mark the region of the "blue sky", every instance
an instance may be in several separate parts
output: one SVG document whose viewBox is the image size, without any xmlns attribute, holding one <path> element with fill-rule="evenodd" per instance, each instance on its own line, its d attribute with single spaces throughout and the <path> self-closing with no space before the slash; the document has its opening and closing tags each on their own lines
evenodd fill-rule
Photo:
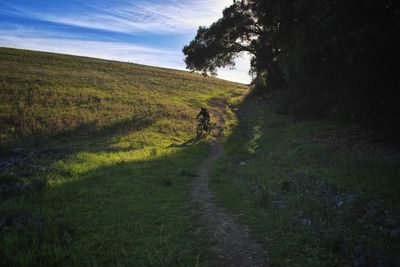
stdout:
<svg viewBox="0 0 400 267">
<path fill-rule="evenodd" d="M 73 0 L 0 0 L 0 46 L 54 52 L 103 58 L 178 69 L 184 69 L 182 47 L 193 39 L 199 26 L 207 26 L 222 16 L 222 9 L 231 4 L 232 0 L 119 0 L 89 0 L 85 1 Z M 222 69 L 218 72 L 220 78 L 246 83 L 251 80 L 248 74 L 249 64 L 249 56 L 243 55 L 237 62 L 236 70 Z"/>
</svg>

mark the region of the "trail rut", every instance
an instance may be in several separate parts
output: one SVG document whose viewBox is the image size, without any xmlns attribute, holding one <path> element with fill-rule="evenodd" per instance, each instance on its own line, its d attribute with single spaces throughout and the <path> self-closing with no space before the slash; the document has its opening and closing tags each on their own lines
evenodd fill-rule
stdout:
<svg viewBox="0 0 400 267">
<path fill-rule="evenodd" d="M 194 179 L 192 186 L 192 196 L 194 201 L 198 204 L 200 211 L 200 223 L 201 227 L 206 229 L 211 239 L 212 251 L 216 257 L 216 266 L 267 266 L 264 251 L 260 245 L 250 236 L 249 229 L 239 223 L 236 218 L 227 213 L 223 207 L 216 205 L 213 201 L 213 193 L 209 187 L 209 170 L 213 162 L 219 158 L 223 153 L 223 148 L 220 138 L 224 122 L 221 110 L 223 106 L 218 109 L 211 113 L 218 118 L 218 123 L 214 132 L 217 138 L 212 141 L 210 154 L 200 167 L 198 172 L 198 176 Z"/>
</svg>

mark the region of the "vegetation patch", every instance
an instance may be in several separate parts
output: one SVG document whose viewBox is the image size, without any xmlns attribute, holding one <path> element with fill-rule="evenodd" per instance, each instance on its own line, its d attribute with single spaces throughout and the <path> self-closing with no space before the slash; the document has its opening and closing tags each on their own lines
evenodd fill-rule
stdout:
<svg viewBox="0 0 400 267">
<path fill-rule="evenodd" d="M 400 213 L 399 192 L 400 163 L 398 154 L 384 144 L 365 142 L 366 138 L 354 139 L 351 146 L 344 146 L 348 141 L 345 135 L 340 134 L 346 129 L 352 129 L 352 125 L 341 125 L 315 120 L 301 120 L 288 116 L 277 114 L 269 107 L 270 99 L 252 92 L 240 105 L 237 112 L 231 112 L 227 117 L 229 128 L 225 128 L 225 153 L 216 163 L 211 172 L 211 184 L 216 194 L 216 200 L 239 217 L 242 223 L 249 225 L 255 237 L 265 244 L 266 252 L 272 265 L 302 266 L 373 265 L 394 265 L 398 263 Z"/>
<path fill-rule="evenodd" d="M 229 98 L 245 92 L 247 88 L 241 85 L 185 72 L 103 60 L 1 48 L 0 53 L 0 130 L 1 134 L 0 187 L 16 184 L 29 186 L 36 180 L 41 181 L 43 190 L 28 190 L 5 196 L 0 203 L 0 257 L 3 264 L 9 266 L 55 265 L 60 266 L 93 265 L 154 266 L 182 266 L 209 265 L 208 242 L 202 233 L 195 232 L 197 218 L 190 201 L 190 184 L 199 164 L 209 152 L 208 144 L 204 139 L 196 140 L 196 117 L 200 106 L 206 106 L 209 98 Z"/>
</svg>

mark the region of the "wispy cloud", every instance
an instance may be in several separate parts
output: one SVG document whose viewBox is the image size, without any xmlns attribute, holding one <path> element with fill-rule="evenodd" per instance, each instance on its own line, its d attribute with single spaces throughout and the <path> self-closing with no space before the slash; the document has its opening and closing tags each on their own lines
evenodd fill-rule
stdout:
<svg viewBox="0 0 400 267">
<path fill-rule="evenodd" d="M 116 1 L 102 2 L 100 1 L 95 4 L 84 4 L 80 7 L 76 6 L 72 6 L 65 10 L 38 10 L 9 4 L 9 9 L 1 10 L 0 12 L 4 12 L 35 19 L 55 23 L 87 28 L 119 32 L 128 33 L 135 33 L 146 32 L 162 34 L 181 33 L 186 33 L 195 30 L 200 25 L 208 25 L 220 17 L 222 9 L 232 3 L 232 0 L 207 0 L 187 1 L 169 0 L 160 2 L 142 1 L 131 1 Z"/>
<path fill-rule="evenodd" d="M 224 7 L 231 4 L 233 0 L 189 0 L 185 1 L 171 0 L 100 0 L 93 1 L 67 0 L 54 1 L 54 5 L 45 4 L 40 1 L 34 4 L 24 4 L 20 1 L 6 3 L 0 0 L 0 46 L 61 53 L 116 60 L 177 69 L 185 69 L 181 50 L 184 44 L 194 37 L 197 28 L 201 25 L 209 25 L 220 17 Z M 219 78 L 246 83 L 250 81 L 248 74 L 249 64 L 249 56 L 245 56 L 237 61 L 236 70 L 223 69 L 219 70 Z M 1 14 L 14 18 L 12 20 L 2 19 Z"/>
<path fill-rule="evenodd" d="M 97 41 L 52 38 L 32 37 L 1 34 L 0 37 L 0 46 L 4 46 L 25 49 L 62 53 L 66 54 L 86 56 L 107 59 L 138 63 L 142 64 L 175 68 L 182 68 L 183 65 L 181 53 L 177 52 L 140 46 L 128 43 Z"/>
<path fill-rule="evenodd" d="M 165 67 L 184 70 L 185 68 L 181 53 L 167 50 L 157 49 L 125 43 L 98 41 L 94 41 L 70 39 L 49 38 L 9 35 L 0 34 L 0 47 L 2 46 L 42 51 L 54 52 L 75 55 L 87 56 L 91 57 L 143 64 L 147 65 Z M 247 73 L 249 68 L 249 55 L 244 55 L 236 61 L 236 70 L 224 69 L 220 69 L 218 77 L 223 79 L 245 83 L 249 83 L 250 79 Z"/>
</svg>

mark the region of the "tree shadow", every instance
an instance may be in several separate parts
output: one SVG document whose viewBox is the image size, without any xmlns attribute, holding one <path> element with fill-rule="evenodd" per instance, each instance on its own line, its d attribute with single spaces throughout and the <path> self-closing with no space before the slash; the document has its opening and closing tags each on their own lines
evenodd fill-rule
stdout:
<svg viewBox="0 0 400 267">
<path fill-rule="evenodd" d="M 195 144 L 202 139 L 202 136 L 200 136 L 196 135 L 196 136 L 188 140 L 183 143 L 179 144 L 171 144 L 171 145 L 167 147 L 169 148 L 183 148 L 194 145 Z"/>
<path fill-rule="evenodd" d="M 39 134 L 23 138 L 4 145 L 4 150 L 3 148 L 0 154 L 0 158 L 6 157 L 13 152 L 14 148 L 32 148 L 45 147 L 51 144 L 68 139 L 67 142 L 72 142 L 87 138 L 97 138 L 101 137 L 105 138 L 120 135 L 125 135 L 131 132 L 140 131 L 150 126 L 154 123 L 155 119 L 153 118 L 132 117 L 130 118 L 125 118 L 111 123 L 107 125 L 98 125 L 94 122 L 84 123 L 79 124 L 77 127 L 67 130 L 57 131 L 53 133 L 47 133 Z"/>
<path fill-rule="evenodd" d="M 176 265 L 176 260 L 182 261 L 178 265 L 195 265 L 196 255 L 205 254 L 193 234 L 187 202 L 187 186 L 197 168 L 197 163 L 206 153 L 205 144 L 197 141 L 168 155 L 154 156 L 143 160 L 123 161 L 89 170 L 78 175 L 67 171 L 62 173 L 62 181 L 47 187 L 40 195 L 30 194 L 24 197 L 24 201 L 18 204 L 20 210 L 24 210 L 24 216 L 8 211 L 6 225 L 11 236 L 15 233 L 20 256 L 26 256 L 32 264 L 64 265 L 68 262 L 72 265 L 108 265 L 118 260 L 119 265 L 142 265 L 169 266 Z M 15 253 L 4 251 L 4 261 L 10 264 L 16 260 Z M 50 256 L 46 254 L 39 248 L 50 248 Z M 53 255 L 51 251 L 52 247 L 57 248 L 57 255 Z M 197 140 L 194 138 L 184 143 Z M 18 225 L 13 222 L 20 220 Z"/>
<path fill-rule="evenodd" d="M 55 161 L 68 158 L 81 152 L 125 152 L 135 149 L 135 147 L 115 147 L 111 146 L 115 143 L 114 137 L 123 136 L 131 133 L 143 131 L 154 123 L 154 119 L 137 118 L 133 118 L 121 120 L 109 125 L 99 127 L 92 123 L 85 124 L 75 129 L 48 137 L 47 136 L 37 137 L 35 142 L 29 142 L 21 144 L 8 152 L 0 156 L 0 172 L 4 174 L 15 174 L 20 177 L 28 178 L 28 180 L 33 177 L 38 176 L 45 175 L 40 169 L 46 168 L 52 165 Z M 39 167 L 43 162 L 45 166 Z"/>
<path fill-rule="evenodd" d="M 102 126 L 98 126 L 94 123 L 90 123 L 84 124 L 72 130 L 63 132 L 53 136 L 45 139 L 41 138 L 35 145 L 44 145 L 48 143 L 56 142 L 62 139 L 68 138 L 72 142 L 80 141 L 82 139 L 93 138 L 97 138 L 101 139 L 101 141 L 114 136 L 121 136 L 126 135 L 133 132 L 138 132 L 143 130 L 151 126 L 155 121 L 154 119 L 137 117 L 130 118 L 126 118 L 115 122 L 111 124 Z"/>
</svg>

